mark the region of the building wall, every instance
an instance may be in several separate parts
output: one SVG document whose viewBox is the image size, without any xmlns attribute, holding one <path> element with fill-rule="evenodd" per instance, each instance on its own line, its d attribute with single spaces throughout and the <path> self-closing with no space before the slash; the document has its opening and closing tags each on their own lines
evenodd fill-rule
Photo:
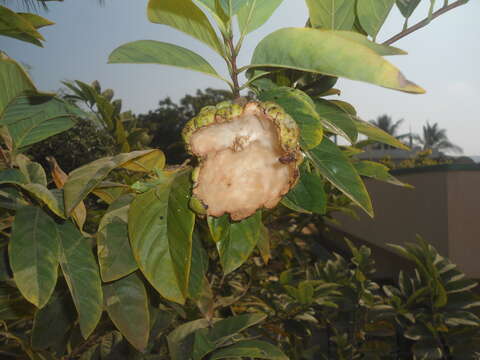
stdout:
<svg viewBox="0 0 480 360">
<path fill-rule="evenodd" d="M 337 220 L 341 221 L 340 228 L 344 231 L 383 248 L 387 248 L 386 243 L 402 244 L 414 240 L 417 233 L 437 249 L 439 253 L 450 258 L 463 271 L 470 277 L 480 278 L 480 168 L 471 167 L 456 169 L 443 167 L 438 171 L 426 171 L 410 169 L 407 173 L 396 175 L 400 180 L 413 185 L 414 189 L 403 188 L 371 180 L 366 181 L 367 188 L 372 198 L 376 218 L 372 219 L 359 210 L 360 220 L 356 220 L 346 215 L 340 214 L 336 215 Z"/>
<path fill-rule="evenodd" d="M 356 236 L 385 248 L 387 243 L 400 244 L 415 241 L 417 233 L 430 243 L 443 255 L 448 255 L 448 230 L 447 187 L 447 173 L 421 173 L 397 176 L 400 180 L 416 187 L 411 189 L 371 180 L 366 180 L 366 186 L 372 198 L 375 215 L 373 219 L 359 210 L 360 220 L 356 220 L 346 215 L 340 214 L 335 217 L 342 222 L 340 228 Z"/>
<path fill-rule="evenodd" d="M 450 259 L 469 275 L 480 279 L 480 171 L 456 171 L 454 172 L 449 172 L 447 177 L 448 187 L 448 205 L 449 253 Z"/>
</svg>

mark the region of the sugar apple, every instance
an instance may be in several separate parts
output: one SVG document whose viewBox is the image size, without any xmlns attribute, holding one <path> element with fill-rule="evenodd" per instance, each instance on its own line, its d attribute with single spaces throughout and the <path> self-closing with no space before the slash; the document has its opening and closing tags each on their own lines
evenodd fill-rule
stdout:
<svg viewBox="0 0 480 360">
<path fill-rule="evenodd" d="M 248 217 L 261 208 L 274 208 L 284 195 L 295 185 L 299 175 L 298 166 L 303 158 L 299 148 L 299 129 L 295 121 L 277 104 L 270 102 L 250 102 L 243 106 L 229 102 L 223 102 L 215 106 L 204 107 L 197 116 L 191 119 L 185 126 L 182 133 L 188 152 L 197 157 L 199 163 L 192 173 L 194 185 L 190 205 L 196 212 L 216 217 L 229 213 L 232 220 L 237 221 Z"/>
</svg>

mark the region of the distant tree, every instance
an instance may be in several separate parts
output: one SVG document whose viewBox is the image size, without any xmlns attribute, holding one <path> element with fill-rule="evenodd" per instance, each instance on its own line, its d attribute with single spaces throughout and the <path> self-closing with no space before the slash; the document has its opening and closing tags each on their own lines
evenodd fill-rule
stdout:
<svg viewBox="0 0 480 360">
<path fill-rule="evenodd" d="M 48 168 L 48 162 L 46 158 L 53 155 L 63 170 L 67 173 L 76 168 L 105 156 L 113 155 L 117 153 L 115 140 L 108 132 L 103 129 L 98 127 L 94 122 L 89 119 L 80 119 L 74 127 L 67 131 L 49 138 L 32 146 L 29 150 L 28 155 L 35 161 L 40 163 L 46 168 Z"/>
<path fill-rule="evenodd" d="M 165 152 L 170 164 L 181 164 L 187 157 L 181 137 L 181 131 L 186 122 L 196 115 L 204 106 L 217 104 L 220 102 L 233 99 L 230 91 L 208 88 L 204 90 L 197 90 L 196 95 L 186 95 L 180 100 L 178 104 L 174 102 L 168 97 L 160 101 L 158 108 L 145 114 L 138 115 L 138 126 L 149 129 L 149 133 L 154 136 L 149 146 L 155 148 L 159 148 Z"/>
<path fill-rule="evenodd" d="M 425 150 L 450 151 L 458 153 L 462 153 L 463 152 L 462 148 L 450 142 L 446 134 L 446 129 L 440 129 L 437 122 L 431 125 L 427 122 L 423 127 L 423 132 L 422 136 L 416 135 L 414 137 L 415 141 Z"/>
<path fill-rule="evenodd" d="M 370 120 L 370 123 L 374 125 L 389 134 L 400 140 L 405 138 L 411 134 L 406 134 L 398 135 L 398 130 L 401 125 L 404 121 L 404 119 L 401 119 L 394 122 L 392 118 L 388 115 L 384 114 L 384 115 L 379 116 L 374 120 Z M 377 148 L 391 148 L 387 145 L 384 145 L 378 144 Z"/>
</svg>

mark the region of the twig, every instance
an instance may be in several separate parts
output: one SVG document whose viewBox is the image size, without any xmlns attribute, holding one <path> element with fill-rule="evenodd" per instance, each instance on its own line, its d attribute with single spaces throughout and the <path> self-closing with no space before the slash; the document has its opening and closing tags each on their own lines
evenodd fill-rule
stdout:
<svg viewBox="0 0 480 360">
<path fill-rule="evenodd" d="M 432 14 L 431 17 L 428 17 L 414 25 L 405 29 L 399 33 L 382 43 L 385 45 L 390 45 L 408 35 L 424 27 L 430 23 L 430 21 L 438 17 L 451 10 L 467 3 L 470 0 L 459 0 L 449 5 L 444 6 Z"/>
<path fill-rule="evenodd" d="M 227 40 L 227 44 L 230 50 L 231 56 L 231 75 L 233 86 L 233 95 L 234 99 L 236 99 L 240 97 L 240 88 L 239 84 L 238 75 L 239 74 L 236 61 L 237 61 L 237 53 L 233 43 L 233 39 L 231 38 Z"/>
</svg>

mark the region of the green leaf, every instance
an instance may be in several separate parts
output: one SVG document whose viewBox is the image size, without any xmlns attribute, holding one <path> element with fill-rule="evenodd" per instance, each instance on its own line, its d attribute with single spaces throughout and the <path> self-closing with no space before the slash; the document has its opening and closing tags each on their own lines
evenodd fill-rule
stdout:
<svg viewBox="0 0 480 360">
<path fill-rule="evenodd" d="M 105 181 L 107 182 L 102 182 L 96 187 L 92 191 L 92 193 L 108 204 L 112 203 L 122 195 L 130 191 L 130 187 L 124 184 L 111 182 Z"/>
<path fill-rule="evenodd" d="M 215 6 L 217 13 L 221 11 L 226 14 L 229 19 L 238 13 L 239 10 L 244 6 L 245 6 L 248 0 L 198 0 L 205 4 L 210 8 L 213 9 L 213 4 L 217 4 Z M 217 8 L 220 7 L 220 9 Z"/>
<path fill-rule="evenodd" d="M 305 93 L 299 90 L 286 87 L 281 87 L 260 93 L 259 97 L 261 101 L 271 101 L 280 105 L 297 123 L 300 129 L 300 138 L 302 147 L 309 149 L 315 147 L 321 142 L 323 135 L 323 128 L 321 124 L 320 118 L 315 109 L 315 105 L 310 97 Z"/>
<path fill-rule="evenodd" d="M 21 15 L 5 7 L 0 5 L 0 35 L 11 37 L 20 40 L 28 42 L 42 47 L 42 43 L 41 40 L 44 40 L 43 36 L 37 31 L 35 26 L 29 21 L 27 17 Z"/>
<path fill-rule="evenodd" d="M 229 341 L 236 335 L 248 328 L 263 321 L 266 317 L 266 315 L 262 313 L 250 313 L 231 317 L 221 320 L 212 325 L 210 329 L 204 329 L 196 332 L 192 356 L 194 360 L 201 360 L 206 355 L 218 347 Z"/>
<path fill-rule="evenodd" d="M 107 282 L 117 280 L 135 271 L 138 267 L 133 256 L 128 236 L 128 213 L 131 200 L 133 196 L 127 195 L 121 197 L 113 202 L 100 222 L 97 234 L 97 246 L 98 260 L 103 281 Z"/>
<path fill-rule="evenodd" d="M 142 281 L 136 273 L 103 286 L 106 309 L 111 319 L 117 328 L 136 349 L 140 351 L 144 351 L 148 343 L 150 324 L 150 319 L 147 293 L 144 285 Z"/>
<path fill-rule="evenodd" d="M 423 338 L 416 342 L 412 347 L 412 351 L 414 355 L 414 359 L 423 360 L 440 360 L 444 358 L 444 354 L 437 341 L 434 337 L 430 335 Z"/>
<path fill-rule="evenodd" d="M 57 230 L 60 241 L 60 265 L 78 313 L 81 333 L 85 339 L 91 334 L 99 322 L 103 308 L 103 299 L 99 272 L 97 264 L 91 248 L 88 241 L 72 223 L 68 221 L 61 225 L 57 225 Z"/>
<path fill-rule="evenodd" d="M 28 183 L 28 180 L 22 172 L 16 169 L 6 169 L 0 171 L 0 184 L 18 184 L 16 185 L 24 184 Z"/>
<path fill-rule="evenodd" d="M 141 40 L 124 44 L 114 50 L 109 57 L 109 63 L 126 63 L 149 64 L 157 64 L 173 66 L 197 71 L 224 80 L 204 58 L 185 48 L 176 45 L 158 41 L 150 40 Z"/>
<path fill-rule="evenodd" d="M 351 115 L 347 113 L 332 102 L 322 99 L 315 99 L 315 108 L 321 120 L 322 125 L 329 131 L 335 134 L 342 136 L 353 144 L 356 142 L 358 135 L 357 129 Z"/>
<path fill-rule="evenodd" d="M 357 12 L 360 23 L 363 29 L 374 39 L 375 39 L 380 29 L 384 23 L 392 8 L 395 3 L 395 0 L 357 0 Z"/>
<path fill-rule="evenodd" d="M 18 288 L 24 297 L 39 308 L 45 306 L 53 292 L 57 281 L 58 260 L 59 252 L 59 244 L 54 221 L 39 208 L 31 206 L 27 206 L 18 209 L 13 224 L 12 233 L 9 244 L 9 259 L 13 274 L 14 280 Z"/>
<path fill-rule="evenodd" d="M 355 124 L 359 133 L 361 133 L 365 135 L 371 140 L 390 145 L 397 148 L 405 150 L 409 150 L 408 146 L 402 143 L 397 139 L 384 131 L 373 125 L 367 122 L 357 119 L 356 118 Z"/>
<path fill-rule="evenodd" d="M 309 28 L 285 28 L 276 31 L 265 38 L 258 44 L 254 52 L 250 67 L 276 67 L 289 68 L 316 73 L 347 78 L 367 82 L 389 88 L 414 93 L 425 93 L 422 88 L 407 80 L 399 70 L 372 50 L 362 42 L 349 39 L 335 31 L 313 29 Z"/>
<path fill-rule="evenodd" d="M 20 207 L 24 206 L 28 204 L 23 198 L 20 190 L 14 187 L 2 187 L 0 190 L 0 207 L 11 210 L 16 210 Z"/>
<path fill-rule="evenodd" d="M 46 26 L 50 26 L 55 24 L 55 23 L 34 13 L 17 13 L 17 15 L 21 16 L 23 19 L 27 21 L 36 29 L 42 28 Z"/>
<path fill-rule="evenodd" d="M 445 320 L 446 323 L 451 326 L 462 326 L 460 325 L 469 326 L 474 326 L 476 327 L 480 326 L 480 319 L 474 313 L 466 311 L 455 311 L 447 313 Z"/>
<path fill-rule="evenodd" d="M 216 217 L 208 216 L 207 219 L 208 224 L 211 236 L 214 242 L 217 243 L 225 237 L 229 235 L 230 225 L 230 220 L 228 215 L 224 215 L 217 218 Z"/>
<path fill-rule="evenodd" d="M 241 34 L 247 34 L 257 29 L 267 22 L 267 21 L 283 1 L 284 0 L 271 0 L 267 1 L 259 0 L 248 0 L 246 5 L 239 10 L 238 15 L 238 22 Z"/>
<path fill-rule="evenodd" d="M 167 25 L 183 32 L 205 43 L 218 53 L 223 54 L 223 48 L 213 28 L 205 14 L 198 8 L 192 0 L 149 0 L 147 12 L 148 19 L 154 23 Z"/>
<path fill-rule="evenodd" d="M 63 206 L 63 199 L 60 195 L 58 198 L 52 189 L 52 191 L 43 185 L 39 184 L 34 184 L 28 183 L 28 180 L 23 173 L 16 169 L 7 169 L 0 172 L 0 184 L 14 184 L 19 186 L 23 190 L 27 192 L 32 196 L 43 203 L 58 216 L 65 219 L 65 212 Z"/>
<path fill-rule="evenodd" d="M 381 163 L 369 161 L 361 161 L 354 163 L 355 168 L 360 175 L 372 178 L 378 180 L 390 183 L 394 185 L 412 188 L 414 188 L 410 185 L 402 182 L 393 176 L 389 172 L 389 168 Z"/>
<path fill-rule="evenodd" d="M 200 319 L 192 321 L 183 324 L 179 326 L 168 335 L 167 338 L 169 353 L 171 360 L 189 360 L 191 357 L 193 349 L 194 335 L 195 331 L 208 327 L 211 323 L 206 319 Z"/>
<path fill-rule="evenodd" d="M 396 0 L 396 4 L 401 13 L 405 18 L 409 18 L 413 13 L 419 4 L 421 0 Z"/>
<path fill-rule="evenodd" d="M 430 291 L 431 291 L 429 287 L 422 287 L 420 288 L 415 291 L 409 296 L 405 305 L 408 309 L 412 306 L 416 305 L 416 303 L 421 302 L 425 297 L 429 295 Z"/>
<path fill-rule="evenodd" d="M 225 275 L 233 271 L 242 265 L 248 258 L 254 249 L 260 236 L 261 222 L 261 213 L 259 210 L 257 213 L 239 222 L 231 222 L 223 232 L 217 243 L 217 249 L 220 257 L 220 261 Z M 218 233 L 216 229 L 212 232 Z"/>
<path fill-rule="evenodd" d="M 153 149 L 152 151 L 145 155 L 141 157 L 135 158 L 121 165 L 122 168 L 132 171 L 149 173 L 155 170 L 161 170 L 164 168 L 166 160 L 164 153 L 158 149 Z"/>
<path fill-rule="evenodd" d="M 298 212 L 324 214 L 326 213 L 327 200 L 327 196 L 324 189 L 324 184 L 322 180 L 318 175 L 301 170 L 299 182 L 295 186 L 282 200 L 282 204 L 293 210 Z"/>
<path fill-rule="evenodd" d="M 26 156 L 19 154 L 16 158 L 16 162 L 20 170 L 26 177 L 29 183 L 36 183 L 46 187 L 47 185 L 47 181 L 46 174 L 42 166 L 38 163 L 32 161 Z"/>
<path fill-rule="evenodd" d="M 20 149 L 41 141 L 47 138 L 67 130 L 74 126 L 76 115 L 72 108 L 72 106 L 59 99 L 49 96 L 19 96 L 10 102 L 6 108 L 3 116 L 0 120 L 0 125 L 6 125 L 13 140 L 15 148 Z"/>
<path fill-rule="evenodd" d="M 211 341 L 216 344 L 220 345 L 229 340 L 230 338 L 246 329 L 259 323 L 266 319 L 267 315 L 262 313 L 249 313 L 245 314 L 229 317 L 219 321 L 212 325 L 210 329 L 208 335 Z"/>
<path fill-rule="evenodd" d="M 192 260 L 189 283 L 189 288 L 188 292 L 189 298 L 196 299 L 200 296 L 203 289 L 202 288 L 204 284 L 205 275 L 208 269 L 208 256 L 205 250 L 202 246 L 201 240 L 197 234 L 193 232 L 192 243 Z"/>
<path fill-rule="evenodd" d="M 35 198 L 43 203 L 52 211 L 58 216 L 65 219 L 65 213 L 63 207 L 63 200 L 56 197 L 54 192 L 50 190 L 44 186 L 45 185 L 28 183 L 28 180 L 23 173 L 16 169 L 7 169 L 0 172 L 0 184 L 11 184 L 18 185 L 22 189 L 27 192 Z"/>
<path fill-rule="evenodd" d="M 248 357 L 249 358 L 279 360 L 288 360 L 289 358 L 277 347 L 269 343 L 258 340 L 247 340 L 245 341 L 241 341 L 235 344 L 217 351 L 213 353 L 209 360 L 227 359 Z"/>
<path fill-rule="evenodd" d="M 113 169 L 117 168 L 134 159 L 140 158 L 147 155 L 156 150 L 143 150 L 120 154 L 115 156 L 102 158 L 76 169 L 70 173 L 67 181 L 64 187 L 65 199 L 65 207 L 67 214 L 70 214 L 81 201 L 95 188 L 104 180 Z"/>
<path fill-rule="evenodd" d="M 230 19 L 227 15 L 226 11 L 222 8 L 222 3 L 230 1 L 231 0 L 194 0 L 195 4 L 200 4 L 204 6 L 204 9 L 208 11 L 215 21 L 221 33 L 228 36 L 229 30 L 229 23 Z M 243 1 L 245 0 L 240 0 Z"/>
<path fill-rule="evenodd" d="M 271 257 L 271 253 L 270 236 L 268 228 L 262 224 L 259 238 L 257 242 L 257 247 L 264 262 L 266 264 L 268 263 Z"/>
<path fill-rule="evenodd" d="M 337 145 L 333 143 L 330 139 L 324 138 L 321 144 L 315 148 L 308 151 L 308 156 L 320 173 L 328 180 L 368 214 L 373 217 L 373 210 L 371 200 L 363 182 L 348 158 L 344 155 Z"/>
<path fill-rule="evenodd" d="M 305 0 L 309 9 L 310 21 L 313 27 L 317 28 L 321 28 L 329 30 L 352 30 L 355 19 L 355 1 L 349 0 Z"/>
<path fill-rule="evenodd" d="M 19 186 L 26 191 L 35 198 L 43 203 L 54 213 L 61 218 L 66 218 L 64 209 L 62 201 L 63 200 L 61 191 L 55 192 L 55 190 L 50 190 L 46 187 L 40 184 L 24 184 Z"/>
<path fill-rule="evenodd" d="M 236 15 L 240 10 L 242 8 L 246 6 L 247 6 L 249 0 L 236 0 L 238 1 L 232 0 L 220 0 L 220 2 L 223 8 L 232 16 Z"/>
<path fill-rule="evenodd" d="M 36 349 L 44 349 L 58 345 L 62 341 L 63 341 L 68 330 L 74 325 L 75 319 L 75 310 L 71 301 L 66 293 L 60 292 L 54 294 L 46 306 L 38 310 L 35 314 L 32 331 L 31 339 L 32 347 Z"/>
<path fill-rule="evenodd" d="M 367 47 L 372 50 L 376 53 L 381 56 L 402 55 L 406 55 L 407 52 L 398 48 L 391 46 L 376 43 L 369 40 L 368 37 L 359 33 L 351 31 L 337 31 L 336 34 L 346 39 L 354 41 Z"/>
<path fill-rule="evenodd" d="M 31 79 L 24 69 L 14 60 L 10 58 L 4 53 L 0 52 L 0 89 L 3 89 L 0 93 L 0 122 L 3 115 L 4 110 L 9 103 L 17 96 L 26 92 L 32 93 L 37 91 Z"/>
<path fill-rule="evenodd" d="M 447 291 L 448 294 L 464 292 L 472 289 L 476 287 L 477 287 L 478 283 L 473 280 L 469 279 L 462 279 L 460 280 L 451 282 L 446 284 L 445 287 Z"/>
<path fill-rule="evenodd" d="M 445 306 L 448 302 L 448 298 L 447 293 L 444 287 L 441 282 L 437 280 L 436 282 L 435 280 L 435 301 L 433 305 L 436 308 L 440 308 Z"/>
<path fill-rule="evenodd" d="M 195 215 L 189 208 L 190 189 L 191 187 L 189 171 L 182 171 L 178 173 L 164 173 L 164 180 L 154 188 L 136 197 L 130 206 L 128 227 L 131 244 L 134 256 L 139 267 L 147 279 L 160 294 L 167 299 L 179 303 L 184 303 L 188 292 L 189 279 L 192 251 L 192 235 L 195 219 Z"/>
</svg>

